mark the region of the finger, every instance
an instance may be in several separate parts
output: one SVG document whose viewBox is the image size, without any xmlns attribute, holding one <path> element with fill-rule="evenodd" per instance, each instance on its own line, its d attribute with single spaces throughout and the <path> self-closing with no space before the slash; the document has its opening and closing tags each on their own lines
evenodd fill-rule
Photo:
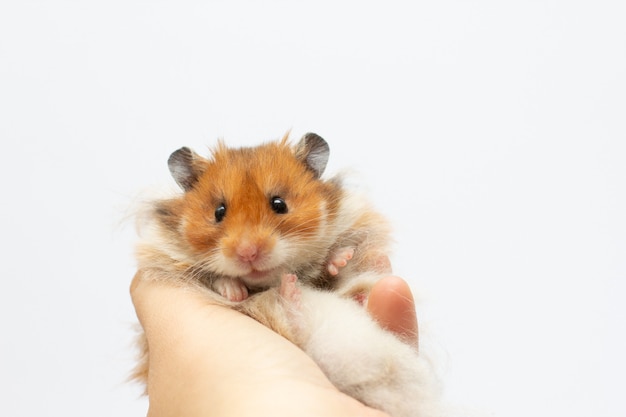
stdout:
<svg viewBox="0 0 626 417">
<path fill-rule="evenodd" d="M 376 283 L 370 292 L 367 305 L 368 310 L 374 319 L 378 321 L 381 326 L 395 333 L 407 342 L 416 346 L 418 345 L 418 324 L 413 296 L 409 286 L 403 279 L 395 276 L 387 276 Z"/>
<path fill-rule="evenodd" d="M 137 271 L 133 278 L 131 282 L 130 290 L 131 298 L 133 298 L 133 303 L 137 290 L 137 289 L 140 283 L 141 277 L 141 271 Z"/>
<path fill-rule="evenodd" d="M 131 300 L 136 311 L 136 314 L 139 315 L 139 311 L 141 307 L 142 303 L 141 302 L 143 298 L 142 296 L 144 284 L 142 280 L 142 275 L 141 271 L 137 271 L 133 278 L 131 282 L 130 288 L 130 292 Z"/>
</svg>

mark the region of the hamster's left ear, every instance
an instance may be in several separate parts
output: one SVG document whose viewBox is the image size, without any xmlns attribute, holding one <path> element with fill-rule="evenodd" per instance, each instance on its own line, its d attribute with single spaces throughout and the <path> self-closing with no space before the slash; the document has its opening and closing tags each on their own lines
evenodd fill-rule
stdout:
<svg viewBox="0 0 626 417">
<path fill-rule="evenodd" d="M 329 147 L 326 141 L 318 135 L 314 133 L 306 133 L 299 141 L 295 148 L 295 154 L 297 158 L 305 162 L 308 168 L 314 173 L 317 178 L 321 177 L 326 167 L 329 157 Z"/>
<path fill-rule="evenodd" d="M 179 186 L 185 191 L 190 191 L 204 171 L 204 167 L 201 158 L 189 148 L 183 147 L 172 153 L 168 160 L 168 165 L 171 175 Z"/>
</svg>

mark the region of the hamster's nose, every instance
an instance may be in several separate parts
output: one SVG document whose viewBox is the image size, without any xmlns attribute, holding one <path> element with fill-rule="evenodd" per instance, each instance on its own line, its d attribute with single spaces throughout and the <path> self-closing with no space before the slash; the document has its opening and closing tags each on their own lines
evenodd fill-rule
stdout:
<svg viewBox="0 0 626 417">
<path fill-rule="evenodd" d="M 257 258 L 258 254 L 258 250 L 257 246 L 252 243 L 248 242 L 243 242 L 236 248 L 236 253 L 239 259 L 243 262 L 253 262 Z"/>
</svg>

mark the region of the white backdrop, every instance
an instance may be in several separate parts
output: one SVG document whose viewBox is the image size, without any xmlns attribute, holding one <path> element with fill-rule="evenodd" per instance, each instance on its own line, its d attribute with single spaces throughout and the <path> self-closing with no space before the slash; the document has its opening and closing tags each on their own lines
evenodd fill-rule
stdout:
<svg viewBox="0 0 626 417">
<path fill-rule="evenodd" d="M 519 1 L 356 2 L 32 1 L 5 0 L 0 4 L 0 114 L 2 215 L 0 219 L 2 250 L 0 304 L 0 416 L 141 416 L 148 406 L 137 388 L 124 382 L 133 360 L 132 344 L 134 316 L 127 289 L 134 270 L 132 224 L 124 223 L 125 209 L 141 189 L 160 184 L 172 186 L 165 162 L 172 151 L 185 144 L 202 153 L 220 137 L 236 147 L 280 137 L 290 128 L 295 136 L 314 130 L 331 144 L 330 171 L 355 168 L 373 199 L 396 226 L 395 272 L 411 282 L 419 299 L 425 341 L 439 352 L 449 399 L 493 416 L 624 416 L 626 260 L 626 3 L 618 1 Z"/>
</svg>

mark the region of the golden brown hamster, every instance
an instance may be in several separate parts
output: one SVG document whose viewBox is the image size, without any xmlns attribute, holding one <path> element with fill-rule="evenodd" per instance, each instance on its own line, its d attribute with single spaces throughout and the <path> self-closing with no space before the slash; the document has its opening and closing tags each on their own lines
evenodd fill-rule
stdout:
<svg viewBox="0 0 626 417">
<path fill-rule="evenodd" d="M 428 361 L 412 346 L 380 327 L 363 308 L 370 288 L 382 276 L 391 272 L 388 256 L 390 236 L 388 222 L 358 194 L 345 187 L 339 177 L 326 180 L 322 178 L 329 156 L 329 145 L 319 136 L 310 132 L 294 145 L 285 135 L 282 140 L 248 148 L 230 148 L 220 141 L 210 157 L 205 159 L 186 147 L 175 151 L 168 160 L 169 170 L 183 193 L 150 201 L 139 217 L 140 242 L 137 247 L 138 268 L 142 279 L 167 279 L 204 289 L 211 300 L 245 313 L 290 340 L 312 357 L 338 389 L 371 406 L 387 412 L 394 417 L 427 417 L 439 415 L 435 379 Z M 147 381 L 147 345 L 143 343 L 143 360 L 136 372 L 136 378 Z"/>
</svg>

